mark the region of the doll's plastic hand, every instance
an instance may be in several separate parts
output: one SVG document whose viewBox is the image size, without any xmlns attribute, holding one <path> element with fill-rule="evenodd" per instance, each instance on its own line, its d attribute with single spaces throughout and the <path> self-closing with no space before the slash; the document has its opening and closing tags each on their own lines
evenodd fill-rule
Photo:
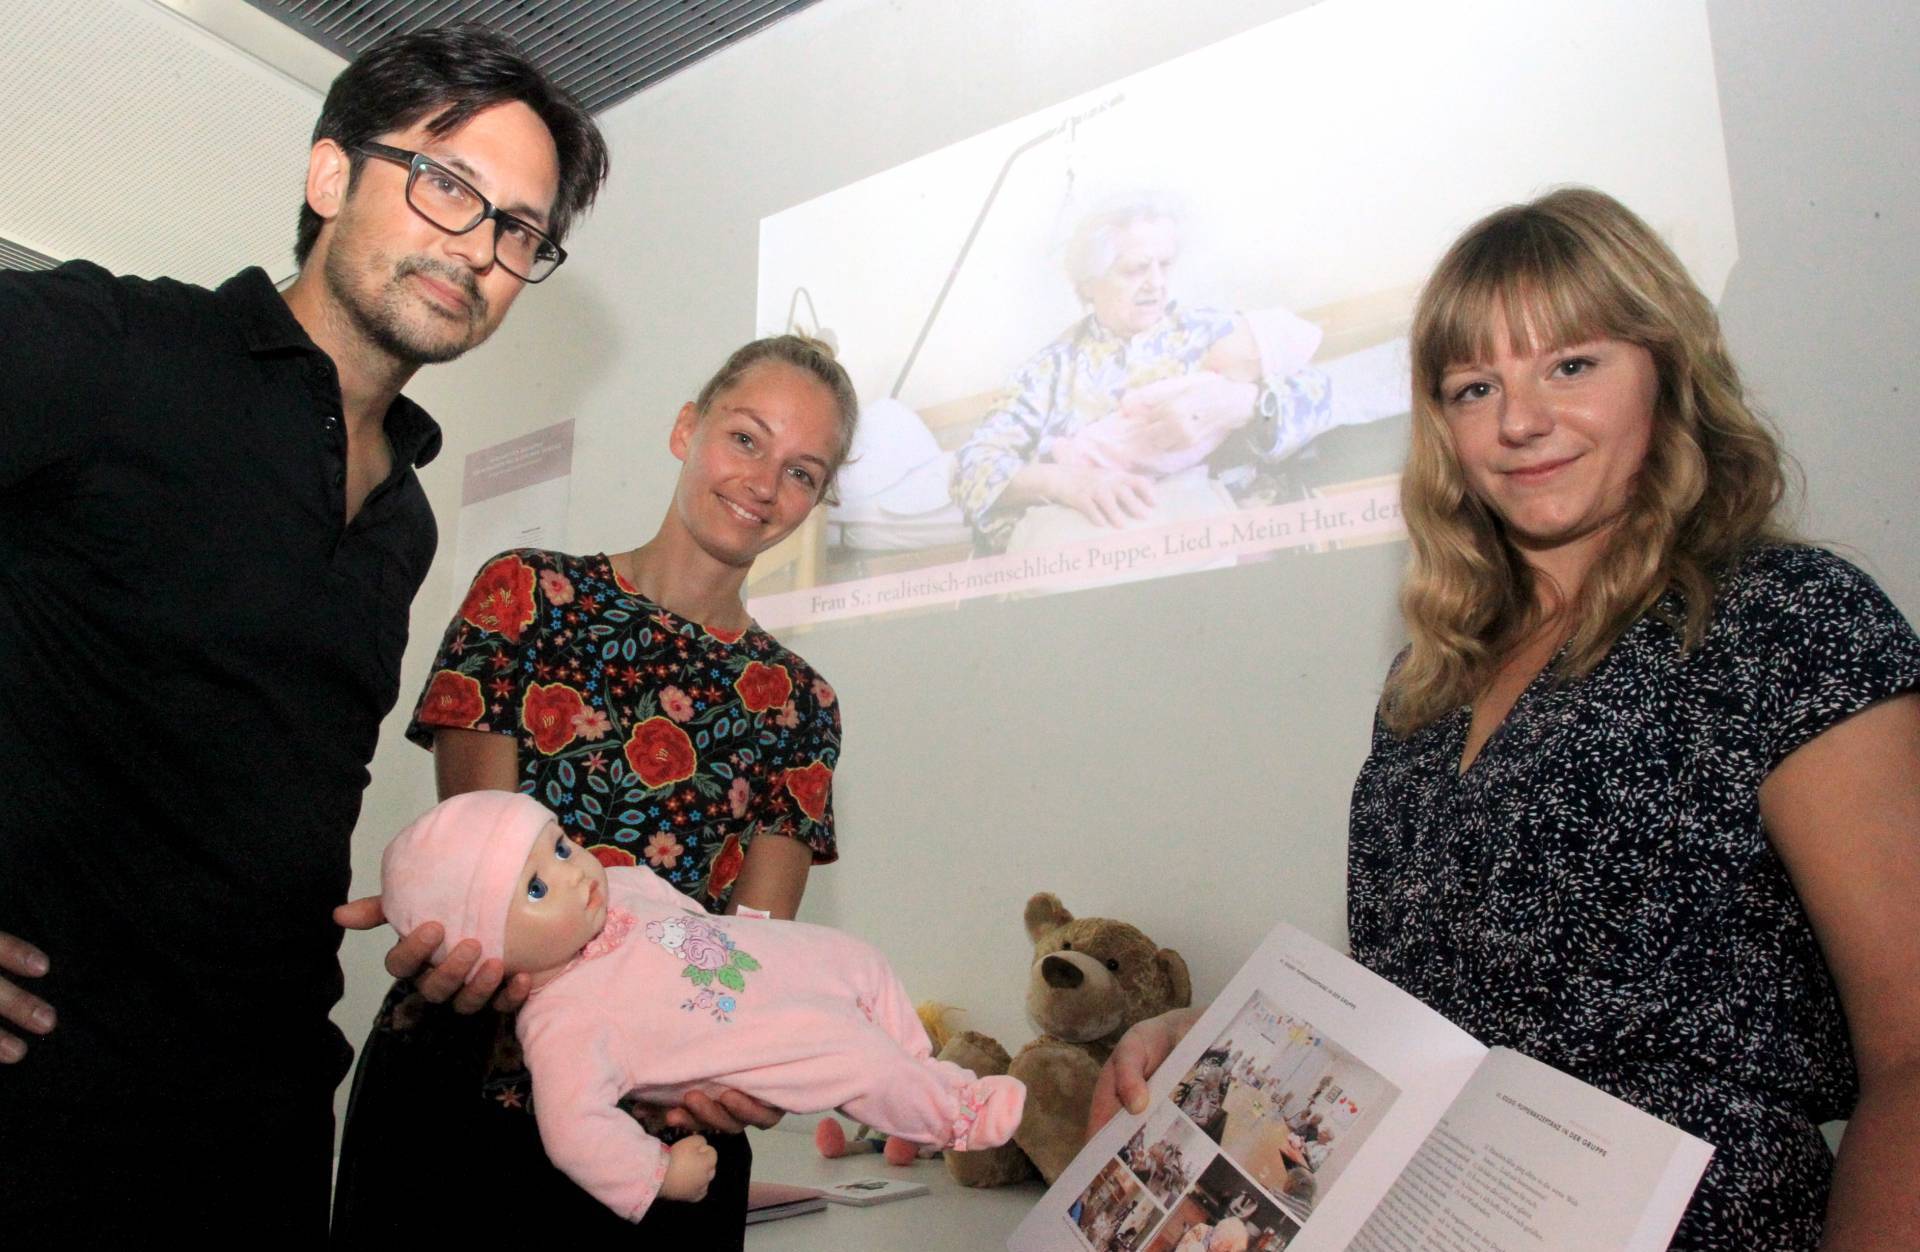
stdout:
<svg viewBox="0 0 1920 1252">
<path fill-rule="evenodd" d="M 56 1022 L 55 1012 L 49 1004 L 6 977 L 0 977 L 0 1019 L 37 1035 L 45 1035 L 53 1029 Z M 0 931 L 0 971 L 19 977 L 36 977 L 46 974 L 50 965 L 48 957 L 34 946 L 7 933 Z M 5 1029 L 0 1029 L 0 1063 L 14 1063 L 26 1056 L 27 1042 Z"/>
<path fill-rule="evenodd" d="M 771 1129 L 785 1116 L 784 1111 L 765 1104 L 737 1090 L 719 1087 L 713 1095 L 698 1091 L 688 1091 L 681 1106 L 666 1110 L 665 1123 L 676 1128 L 715 1133 L 740 1133 L 749 1126 L 764 1129 Z"/>
<path fill-rule="evenodd" d="M 443 927 L 430 921 L 401 938 L 386 955 L 385 966 L 390 976 L 415 979 L 415 987 L 425 999 L 436 1004 L 451 1001 L 456 1012 L 469 1015 L 491 1004 L 498 1012 L 514 1012 L 525 1002 L 530 990 L 530 978 L 522 973 L 503 980 L 502 964 L 495 958 L 477 964 L 480 953 L 479 943 L 468 939 L 455 947 L 441 964 L 428 968 L 428 961 L 444 937 Z M 358 898 L 334 909 L 333 920 L 346 929 L 372 930 L 386 922 L 379 896 Z"/>
<path fill-rule="evenodd" d="M 669 1149 L 668 1167 L 659 1192 L 660 1198 L 696 1202 L 704 1198 L 717 1169 L 717 1152 L 702 1136 L 694 1135 L 675 1142 Z"/>
<path fill-rule="evenodd" d="M 1088 1137 L 1098 1131 L 1124 1106 L 1130 1113 L 1144 1113 L 1148 1103 L 1147 1080 L 1188 1031 L 1203 1011 L 1197 1007 L 1172 1011 L 1136 1024 L 1123 1036 L 1099 1074 L 1092 1097 L 1088 1125 Z"/>
</svg>

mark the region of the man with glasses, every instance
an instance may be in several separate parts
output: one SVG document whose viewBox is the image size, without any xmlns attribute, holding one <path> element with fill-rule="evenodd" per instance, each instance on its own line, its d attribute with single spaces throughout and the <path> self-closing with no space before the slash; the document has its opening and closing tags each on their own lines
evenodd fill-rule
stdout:
<svg viewBox="0 0 1920 1252">
<path fill-rule="evenodd" d="M 42 274 L 0 273 L 0 931 L 0 1237 L 20 1246 L 86 1246 L 168 1232 L 285 1248 L 325 1239 L 333 1096 L 350 1051 L 326 1015 L 342 989 L 332 911 L 349 887 L 349 844 L 380 722 L 396 699 L 410 603 L 434 554 L 435 524 L 415 471 L 440 449 L 439 427 L 399 391 L 422 364 L 452 360 L 488 337 L 527 284 L 548 277 L 566 256 L 559 242 L 606 177 L 606 147 L 590 116 L 500 37 L 469 25 L 394 37 L 355 60 L 333 84 L 313 136 L 296 247 L 300 275 L 283 295 L 255 268 L 210 291 L 171 281 L 118 278 L 82 261 Z"/>
</svg>

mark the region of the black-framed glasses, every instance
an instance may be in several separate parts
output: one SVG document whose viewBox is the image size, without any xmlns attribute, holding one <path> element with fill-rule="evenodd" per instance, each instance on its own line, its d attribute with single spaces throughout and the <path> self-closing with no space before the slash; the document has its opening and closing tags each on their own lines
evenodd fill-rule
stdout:
<svg viewBox="0 0 1920 1252">
<path fill-rule="evenodd" d="M 496 261 L 510 273 L 529 283 L 543 282 L 567 257 L 565 250 L 546 233 L 522 219 L 497 207 L 464 179 L 424 154 L 368 141 L 356 146 L 361 153 L 408 166 L 405 196 L 410 207 L 435 226 L 452 234 L 466 234 L 491 220 L 495 223 L 494 252 Z"/>
</svg>

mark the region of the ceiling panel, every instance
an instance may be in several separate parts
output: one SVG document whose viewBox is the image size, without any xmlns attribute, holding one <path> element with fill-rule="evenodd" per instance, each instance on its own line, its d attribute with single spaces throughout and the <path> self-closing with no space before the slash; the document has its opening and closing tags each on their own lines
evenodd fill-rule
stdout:
<svg viewBox="0 0 1920 1252">
<path fill-rule="evenodd" d="M 253 6 L 348 60 L 387 35 L 460 20 L 476 20 L 509 36 L 550 75 L 596 113 L 724 46 L 816 0 L 413 0 L 247 0 Z"/>
<path fill-rule="evenodd" d="M 390 33 L 462 20 L 477 20 L 509 35 L 539 65 L 596 112 L 808 4 L 813 0 L 259 0 L 92 0 L 83 3 L 0 0 L 0 42 L 9 70 L 0 80 L 0 268 L 34 268 L 81 256 L 121 273 L 170 276 L 212 285 L 246 265 L 261 265 L 280 283 L 294 274 L 291 252 L 310 132 L 336 66 Z"/>
<path fill-rule="evenodd" d="M 29 248 L 22 246 L 4 238 L 0 238 L 0 269 L 31 270 L 42 270 L 54 267 L 57 263 L 53 258 Z"/>
</svg>

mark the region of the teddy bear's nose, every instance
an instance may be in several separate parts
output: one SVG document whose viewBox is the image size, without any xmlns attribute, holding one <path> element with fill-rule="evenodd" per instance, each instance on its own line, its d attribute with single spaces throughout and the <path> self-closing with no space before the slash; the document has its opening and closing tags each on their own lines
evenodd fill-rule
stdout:
<svg viewBox="0 0 1920 1252">
<path fill-rule="evenodd" d="M 1064 990 L 1076 988 L 1081 985 L 1084 976 L 1077 965 L 1067 959 L 1056 956 L 1049 956 L 1042 963 L 1042 976 L 1049 986 Z"/>
</svg>

